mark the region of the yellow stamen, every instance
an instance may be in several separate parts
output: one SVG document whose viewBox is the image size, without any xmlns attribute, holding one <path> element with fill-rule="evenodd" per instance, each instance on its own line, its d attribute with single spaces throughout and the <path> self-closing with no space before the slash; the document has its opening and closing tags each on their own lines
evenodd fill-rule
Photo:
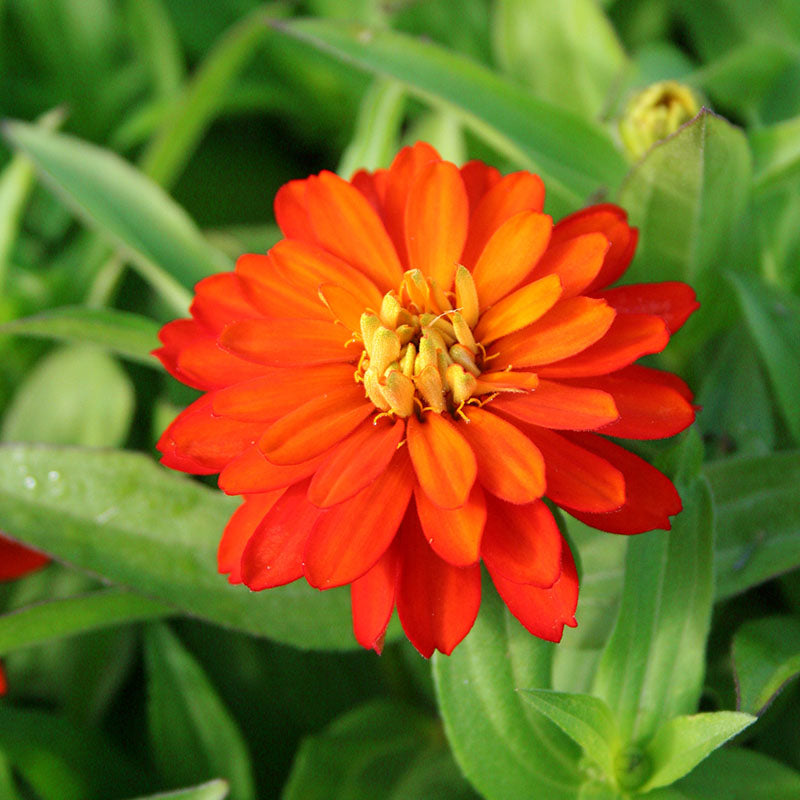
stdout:
<svg viewBox="0 0 800 800">
<path fill-rule="evenodd" d="M 378 375 L 382 375 L 388 366 L 399 358 L 401 347 L 401 343 L 399 338 L 396 333 L 380 325 L 374 334 L 372 341 L 372 346 L 370 354 L 371 365 L 375 370 Z"/>
<path fill-rule="evenodd" d="M 380 321 L 376 315 L 370 312 L 366 312 L 361 315 L 360 322 L 361 335 L 367 354 L 371 356 L 372 350 L 372 342 L 375 333 L 380 326 Z"/>
<path fill-rule="evenodd" d="M 409 417 L 413 411 L 415 391 L 415 386 L 413 381 L 398 370 L 393 370 L 386 376 L 386 383 L 381 388 L 384 396 L 392 411 L 403 417 Z"/>
<path fill-rule="evenodd" d="M 461 314 L 455 311 L 451 316 L 452 325 L 456 337 L 459 343 L 475 354 L 479 351 L 471 329 Z"/>
<path fill-rule="evenodd" d="M 477 324 L 479 316 L 479 303 L 476 288 L 471 273 L 460 264 L 457 268 L 455 277 L 456 305 L 459 309 L 467 325 L 471 328 Z"/>
<path fill-rule="evenodd" d="M 432 365 L 427 365 L 414 379 L 414 383 L 417 389 L 424 399 L 428 407 L 440 414 L 445 408 L 445 394 L 443 385 L 440 374 L 437 368 Z"/>
<path fill-rule="evenodd" d="M 481 374 L 474 360 L 473 353 L 462 344 L 454 344 L 449 351 L 450 358 L 470 373 L 476 378 Z"/>
<path fill-rule="evenodd" d="M 447 371 L 447 380 L 450 385 L 454 402 L 460 406 L 467 402 L 472 396 L 475 390 L 477 383 L 476 378 L 472 375 L 466 372 L 461 365 L 456 363 L 451 365 Z"/>
</svg>

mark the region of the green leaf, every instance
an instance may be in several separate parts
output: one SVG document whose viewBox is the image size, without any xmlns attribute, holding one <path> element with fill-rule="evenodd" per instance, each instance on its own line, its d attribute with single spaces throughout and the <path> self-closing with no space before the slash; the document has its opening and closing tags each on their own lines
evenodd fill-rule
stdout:
<svg viewBox="0 0 800 800">
<path fill-rule="evenodd" d="M 738 706 L 741 710 L 755 714 L 761 714 L 787 682 L 800 673 L 800 621 L 787 615 L 747 621 L 738 629 L 733 642 L 733 658 L 738 694 Z"/>
<path fill-rule="evenodd" d="M 298 751 L 282 796 L 284 800 L 370 800 L 374 798 L 436 798 L 442 800 L 469 800 L 475 796 L 460 774 L 444 743 L 436 720 L 411 708 L 389 700 L 377 700 L 350 711 L 335 721 L 323 732 L 305 739 Z"/>
<path fill-rule="evenodd" d="M 800 451 L 769 454 L 765 456 L 732 458 L 707 464 L 704 469 L 710 484 L 714 500 L 716 533 L 715 555 L 716 599 L 722 599 L 740 593 L 777 575 L 800 566 Z"/>
<path fill-rule="evenodd" d="M 101 575 L 179 610 L 216 623 L 304 648 L 348 649 L 356 646 L 351 629 L 348 593 L 345 588 L 319 592 L 300 582 L 254 594 L 242 586 L 231 586 L 216 570 L 216 549 L 223 530 L 238 500 L 162 469 L 141 454 L 16 445 L 0 447 L 0 516 L 6 533 L 77 567 Z"/>
<path fill-rule="evenodd" d="M 118 588 L 110 588 L 83 595 L 37 603 L 0 616 L 0 656 L 18 649 L 107 627 L 160 617 L 171 613 L 171 609 L 155 601 Z"/>
<path fill-rule="evenodd" d="M 204 784 L 189 788 L 137 798 L 134 800 L 223 800 L 228 796 L 229 788 L 228 783 L 221 779 L 217 779 Z"/>
<path fill-rule="evenodd" d="M 555 724 L 525 701 L 515 689 L 551 686 L 551 663 L 555 646 L 531 636 L 508 612 L 487 578 L 484 582 L 480 614 L 468 636 L 449 657 L 434 656 L 434 674 L 440 709 L 453 753 L 464 774 L 487 800 L 505 800 L 516 797 L 545 797 L 549 800 L 575 800 L 583 778 L 578 768 L 579 750 Z"/>
<path fill-rule="evenodd" d="M 759 191 L 766 191 L 785 186 L 794 187 L 800 167 L 800 116 L 774 125 L 755 129 L 749 135 L 754 161 L 754 188 Z"/>
<path fill-rule="evenodd" d="M 691 800 L 758 800 L 796 800 L 800 795 L 800 773 L 758 752 L 735 747 L 718 750 L 698 766 L 694 771 L 675 786 L 683 795 Z"/>
<path fill-rule="evenodd" d="M 178 310 L 184 312 L 188 306 L 188 294 L 183 287 L 191 287 L 203 277 L 231 267 L 231 261 L 209 245 L 186 213 L 161 188 L 114 153 L 67 135 L 49 132 L 19 121 L 5 121 L 2 126 L 3 135 L 12 146 L 22 151 L 33 161 L 43 178 L 81 218 L 123 251 L 143 276 Z"/>
<path fill-rule="evenodd" d="M 756 721 L 755 717 L 740 712 L 720 711 L 672 718 L 663 724 L 657 731 L 645 750 L 654 771 L 639 791 L 643 793 L 655 788 L 670 785 L 685 775 L 721 745 Z"/>
<path fill-rule="evenodd" d="M 712 554 L 713 517 L 710 494 L 704 480 L 696 479 L 678 487 L 685 508 L 673 521 L 673 528 L 670 532 L 656 531 L 629 538 L 622 601 L 614 630 L 599 663 L 593 693 L 606 700 L 614 713 L 623 741 L 633 745 L 646 742 L 663 722 L 677 715 L 695 711 L 701 694 L 705 667 L 704 654 L 710 618 L 713 591 Z"/>
<path fill-rule="evenodd" d="M 4 441 L 31 442 L 35 441 L 56 444 L 77 444 L 96 447 L 109 447 L 122 444 L 127 437 L 134 409 L 134 390 L 130 379 L 112 357 L 92 347 L 82 346 L 65 346 L 49 353 L 29 372 L 14 394 L 3 421 L 1 436 Z"/>
<path fill-rule="evenodd" d="M 735 289 L 747 324 L 760 352 L 784 418 L 795 442 L 800 444 L 800 364 L 796 355 L 800 350 L 800 300 L 789 292 L 765 284 L 752 276 L 729 274 L 729 278 Z"/>
<path fill-rule="evenodd" d="M 94 344 L 125 358 L 156 368 L 160 366 L 158 360 L 149 353 L 159 345 L 157 337 L 159 325 L 149 318 L 129 312 L 112 309 L 103 309 L 80 306 L 65 306 L 45 311 L 30 317 L 14 320 L 0 326 L 0 334 L 12 334 Z"/>
<path fill-rule="evenodd" d="M 539 100 L 521 87 L 467 58 L 430 42 L 386 30 L 372 30 L 362 26 L 325 20 L 305 19 L 274 23 L 277 29 L 365 70 L 398 80 L 423 101 L 448 107 L 470 128 L 492 146 L 522 167 L 540 171 L 550 194 L 557 196 L 561 212 L 574 209 L 583 203 L 586 197 L 602 187 L 616 187 L 625 169 L 622 156 L 602 129 L 562 109 Z"/>
<path fill-rule="evenodd" d="M 0 797 L 6 798 L 6 800 L 21 800 L 16 788 L 10 765 L 3 752 L 0 750 Z"/>
<path fill-rule="evenodd" d="M 231 800 L 252 800 L 255 796 L 253 776 L 246 744 L 237 725 L 199 664 L 165 624 L 152 624 L 146 631 L 144 638 L 148 680 L 147 716 L 154 757 L 163 777 L 176 785 L 185 785 L 217 774 L 229 781 Z"/>
<path fill-rule="evenodd" d="M 612 25 L 594 0 L 565 0 L 555 3 L 550 0 L 500 0 L 494 7 L 492 38 L 497 61 L 514 78 L 532 88 L 536 96 L 587 118 L 597 119 L 607 110 L 610 91 L 617 87 L 627 64 L 626 55 Z"/>
<path fill-rule="evenodd" d="M 521 694 L 522 698 L 551 720 L 583 749 L 585 755 L 595 761 L 609 778 L 615 776 L 614 759 L 620 743 L 615 721 L 608 706 L 601 698 L 584 694 L 573 694 L 541 689 L 522 689 Z"/>
</svg>

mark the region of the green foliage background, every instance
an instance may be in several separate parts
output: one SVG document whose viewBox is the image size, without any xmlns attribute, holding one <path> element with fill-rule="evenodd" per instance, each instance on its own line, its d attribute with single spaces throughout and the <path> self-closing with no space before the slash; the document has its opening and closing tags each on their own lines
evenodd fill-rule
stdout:
<svg viewBox="0 0 800 800">
<path fill-rule="evenodd" d="M 12 800 L 114 800 L 150 796 L 185 798 L 534 798 L 611 800 L 648 794 L 654 800 L 788 800 L 800 797 L 799 673 L 800 650 L 800 3 L 745 0 L 313 0 L 259 4 L 253 0 L 0 0 L 0 530 L 55 557 L 45 570 L 0 588 L 0 646 L 11 690 L 0 702 L 0 798 Z M 704 406 L 693 429 L 675 440 L 636 445 L 677 480 L 686 508 L 671 531 L 624 539 L 561 521 L 581 560 L 580 625 L 555 646 L 532 639 L 507 612 L 488 585 L 475 629 L 450 657 L 424 662 L 393 627 L 383 657 L 355 649 L 346 590 L 318 593 L 299 583 L 254 595 L 216 575 L 214 551 L 235 499 L 155 465 L 153 445 L 162 428 L 194 395 L 163 374 L 150 354 L 160 324 L 186 312 L 194 282 L 278 241 L 271 200 L 283 182 L 322 170 L 386 166 L 399 146 L 422 138 L 456 162 L 478 157 L 500 168 L 539 171 L 548 189 L 546 210 L 556 217 L 604 198 L 625 206 L 642 236 L 626 282 L 684 280 L 695 286 L 703 306 L 656 362 L 684 376 Z M 626 154 L 617 127 L 633 92 L 667 78 L 693 88 L 707 109 L 637 159 Z"/>
</svg>

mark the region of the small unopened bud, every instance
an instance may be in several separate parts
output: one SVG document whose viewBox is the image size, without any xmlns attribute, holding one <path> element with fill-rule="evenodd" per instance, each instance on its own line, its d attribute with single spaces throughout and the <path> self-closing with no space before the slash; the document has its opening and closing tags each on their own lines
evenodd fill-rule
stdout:
<svg viewBox="0 0 800 800">
<path fill-rule="evenodd" d="M 450 386 L 454 403 L 458 406 L 460 406 L 472 397 L 475 391 L 477 384 L 476 378 L 472 375 L 464 371 L 460 364 L 455 363 L 450 365 L 447 371 L 447 379 Z"/>
<path fill-rule="evenodd" d="M 451 316 L 452 325 L 457 339 L 459 343 L 468 349 L 474 354 L 477 353 L 478 349 L 471 329 L 467 324 L 462 315 L 455 311 Z"/>
<path fill-rule="evenodd" d="M 398 360 L 400 354 L 401 346 L 400 340 L 395 332 L 381 326 L 375 331 L 372 341 L 372 347 L 370 355 L 371 367 L 373 367 L 378 375 L 381 375 L 392 362 Z"/>
<path fill-rule="evenodd" d="M 372 313 L 366 312 L 361 314 L 360 322 L 361 336 L 367 353 L 371 356 L 371 352 L 373 337 L 380 326 L 380 321 L 376 315 Z"/>
<path fill-rule="evenodd" d="M 477 378 L 481 374 L 475 362 L 473 354 L 468 348 L 461 344 L 455 344 L 450 348 L 449 353 L 452 360 L 463 368 Z"/>
<path fill-rule="evenodd" d="M 432 365 L 427 365 L 414 379 L 414 383 L 417 389 L 424 399 L 426 406 L 440 414 L 445 408 L 444 389 L 438 369 Z"/>
<path fill-rule="evenodd" d="M 477 324 L 479 316 L 479 306 L 477 292 L 471 273 L 464 266 L 458 265 L 456 272 L 455 281 L 456 301 L 456 305 L 460 310 L 461 315 L 468 326 L 472 328 Z"/>
<path fill-rule="evenodd" d="M 402 417 L 407 417 L 413 414 L 415 386 L 413 381 L 398 370 L 393 370 L 386 376 L 385 383 L 381 388 L 384 396 L 392 411 Z"/>
<path fill-rule="evenodd" d="M 363 383 L 367 396 L 376 407 L 383 411 L 387 411 L 391 408 L 384 396 L 378 379 L 378 375 L 375 370 L 370 367 L 364 373 Z"/>
</svg>

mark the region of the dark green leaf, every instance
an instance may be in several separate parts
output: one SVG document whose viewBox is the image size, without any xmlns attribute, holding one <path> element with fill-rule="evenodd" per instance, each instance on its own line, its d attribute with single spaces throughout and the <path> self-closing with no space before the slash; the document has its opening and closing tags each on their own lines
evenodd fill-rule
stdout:
<svg viewBox="0 0 800 800">
<path fill-rule="evenodd" d="M 10 765 L 3 752 L 0 750 L 0 796 L 8 800 L 21 800 L 20 796 L 17 792 Z"/>
<path fill-rule="evenodd" d="M 229 787 L 226 781 L 219 779 L 195 787 L 177 790 L 173 792 L 161 793 L 144 797 L 136 798 L 136 800 L 224 800 L 228 795 Z"/>
<path fill-rule="evenodd" d="M 754 187 L 762 192 L 785 184 L 793 188 L 800 168 L 800 116 L 772 126 L 755 129 L 749 136 L 754 160 Z"/>
<path fill-rule="evenodd" d="M 145 654 L 148 671 L 148 694 L 147 707 L 149 730 L 155 759 L 164 778 L 177 785 L 184 785 L 218 775 L 229 781 L 231 800 L 252 800 L 255 796 L 252 772 L 246 744 L 238 727 L 200 666 L 166 625 L 152 624 L 145 633 Z"/>
<path fill-rule="evenodd" d="M 0 447 L 0 515 L 6 532 L 52 555 L 186 612 L 220 624 L 305 648 L 343 649 L 357 646 L 352 635 L 347 590 L 335 589 L 321 593 L 300 582 L 255 594 L 240 586 L 232 586 L 216 572 L 216 549 L 227 520 L 238 504 L 236 500 L 158 467 L 141 454 L 19 445 Z"/>
</svg>

